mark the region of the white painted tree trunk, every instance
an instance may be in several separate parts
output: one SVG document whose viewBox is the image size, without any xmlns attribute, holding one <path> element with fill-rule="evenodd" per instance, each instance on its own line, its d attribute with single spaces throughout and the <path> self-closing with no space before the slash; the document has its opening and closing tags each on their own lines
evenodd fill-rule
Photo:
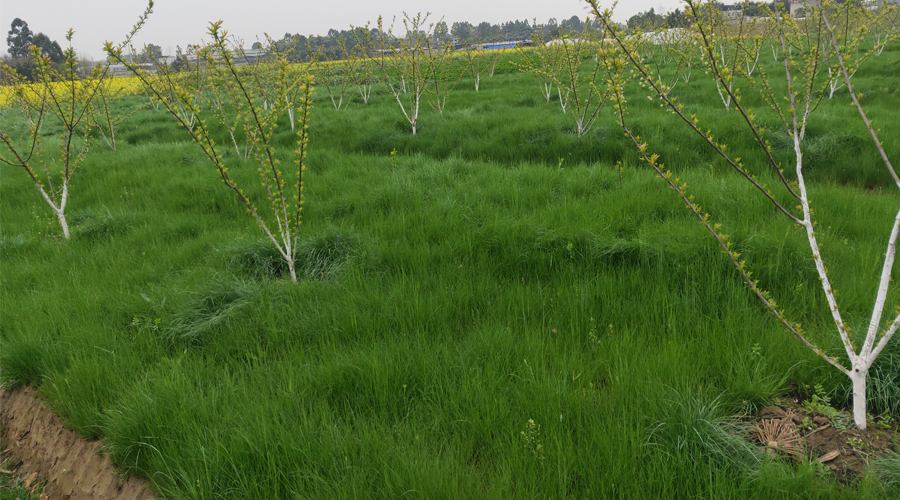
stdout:
<svg viewBox="0 0 900 500">
<path fill-rule="evenodd" d="M 68 193 L 68 179 L 64 178 L 59 204 L 55 203 L 48 192 L 35 179 L 35 183 L 41 195 L 57 217 L 63 231 L 64 236 L 66 240 L 70 239 L 70 233 L 65 214 L 65 208 L 67 203 Z"/>
<path fill-rule="evenodd" d="M 236 140 L 233 129 L 229 128 L 229 133 L 232 140 L 234 146 L 236 150 L 236 154 L 241 157 L 240 149 L 236 141 Z"/>
<path fill-rule="evenodd" d="M 294 115 L 294 108 L 293 104 L 288 96 L 285 96 L 285 100 L 287 104 L 287 111 L 292 131 L 295 130 Z"/>
<path fill-rule="evenodd" d="M 844 83 L 839 80 L 837 75 L 833 75 L 833 70 L 829 67 L 828 69 L 829 73 L 829 99 L 832 99 L 835 92 L 839 89 L 844 86 Z"/>
<path fill-rule="evenodd" d="M 716 80 L 716 87 L 724 106 L 726 111 L 730 111 L 731 104 L 732 100 L 730 90 L 731 92 L 731 86 L 733 82 L 729 84 L 728 88 L 728 92 L 723 93 L 723 89 L 718 80 Z"/>
<path fill-rule="evenodd" d="M 415 92 L 416 92 L 415 96 L 413 109 L 412 116 L 410 120 L 412 127 L 412 134 L 415 135 L 417 131 L 417 120 L 419 111 L 421 94 L 424 90 L 417 85 Z"/>
<path fill-rule="evenodd" d="M 548 84 L 545 83 L 541 84 L 541 90 L 542 94 L 545 98 L 547 103 L 549 103 L 552 89 L 552 83 Z"/>
<path fill-rule="evenodd" d="M 563 113 L 566 113 L 568 102 L 570 92 L 568 88 L 567 88 L 564 96 L 559 84 L 557 87 L 560 103 Z"/>
<path fill-rule="evenodd" d="M 357 87 L 364 104 L 368 103 L 371 93 L 372 85 L 368 84 L 362 84 Z"/>
<path fill-rule="evenodd" d="M 867 378 L 868 369 L 854 368 L 849 375 L 852 382 L 853 414 L 855 425 L 861 430 L 866 430 L 867 404 L 866 400 Z"/>
<path fill-rule="evenodd" d="M 287 258 L 289 259 L 286 259 L 288 265 L 291 278 L 291 279 L 293 283 L 297 283 L 299 281 L 298 280 L 295 267 L 295 263 L 293 259 Z"/>
<path fill-rule="evenodd" d="M 55 212 L 62 228 L 65 239 L 70 239 L 70 233 L 66 218 L 64 212 L 60 210 L 56 210 Z"/>
<path fill-rule="evenodd" d="M 751 77 L 758 65 L 761 50 L 758 48 L 755 56 L 752 61 L 748 59 L 745 63 L 747 70 L 747 75 Z"/>
<path fill-rule="evenodd" d="M 106 144 L 114 151 L 116 150 L 115 141 L 114 131 L 115 130 L 111 129 L 110 137 L 107 136 L 102 127 L 97 126 L 97 129 Z"/>
</svg>

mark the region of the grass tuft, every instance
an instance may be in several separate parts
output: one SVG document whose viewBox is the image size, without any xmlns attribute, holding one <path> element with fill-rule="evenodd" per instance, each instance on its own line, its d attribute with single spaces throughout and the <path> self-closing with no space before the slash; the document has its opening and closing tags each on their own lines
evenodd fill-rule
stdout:
<svg viewBox="0 0 900 500">
<path fill-rule="evenodd" d="M 876 414 L 890 413 L 895 419 L 900 417 L 900 357 L 896 354 L 896 348 L 888 352 L 883 352 L 873 365 L 868 377 L 867 398 L 869 413 Z"/>
<path fill-rule="evenodd" d="M 318 236 L 298 240 L 298 245 L 295 264 L 298 278 L 319 279 L 327 279 L 335 277 L 345 266 L 351 257 L 359 253 L 361 247 L 359 235 L 341 230 L 333 230 Z M 270 241 L 262 240 L 242 241 L 224 249 L 228 266 L 241 275 L 260 280 L 275 279 L 284 279 L 289 277 L 289 269 L 286 261 Z"/>
<path fill-rule="evenodd" d="M 745 472 L 749 472 L 759 467 L 763 461 L 762 454 L 746 438 L 749 428 L 729 415 L 721 395 L 712 399 L 702 394 L 696 394 L 689 390 L 682 392 L 670 389 L 669 394 L 658 407 L 646 442 L 650 446 L 680 462 L 693 462 L 696 467 L 702 464 L 737 469 Z"/>
<path fill-rule="evenodd" d="M 4 235 L 0 236 L 0 257 L 5 257 L 10 256 L 25 247 L 28 242 L 28 238 L 23 234 L 18 234 L 20 235 L 10 236 Z"/>
<path fill-rule="evenodd" d="M 71 223 L 74 227 L 73 234 L 80 239 L 89 240 L 94 240 L 124 235 L 130 231 L 132 227 L 132 222 L 129 217 L 123 214 L 114 215 L 108 211 L 104 213 L 97 213 L 89 210 L 77 214 L 71 218 Z"/>
<path fill-rule="evenodd" d="M 251 303 L 260 293 L 257 285 L 243 280 L 218 278 L 193 293 L 190 299 L 181 310 L 175 313 L 169 327 L 163 330 L 165 339 L 175 343 L 185 342 L 191 345 L 199 345 L 211 340 L 211 336 L 226 329 L 236 315 Z"/>
<path fill-rule="evenodd" d="M 308 278 L 321 279 L 333 278 L 343 269 L 349 260 L 361 250 L 360 237 L 353 233 L 341 230 L 334 230 L 320 236 L 301 241 L 297 253 L 296 265 L 298 276 L 304 276 Z"/>
<path fill-rule="evenodd" d="M 870 465 L 870 469 L 885 487 L 896 490 L 900 488 L 900 453 L 892 452 L 885 456 L 874 460 Z"/>
<path fill-rule="evenodd" d="M 257 279 L 274 279 L 288 277 L 289 273 L 288 264 L 273 244 L 267 239 L 260 239 L 251 241 L 242 241 L 225 248 L 223 252 L 227 258 L 227 263 L 230 268 L 242 275 Z"/>
<path fill-rule="evenodd" d="M 60 360 L 53 356 L 53 351 L 49 350 L 39 336 L 14 335 L 10 337 L 0 337 L 0 377 L 4 384 L 11 388 L 28 385 L 38 386 L 49 373 L 58 366 Z"/>
</svg>

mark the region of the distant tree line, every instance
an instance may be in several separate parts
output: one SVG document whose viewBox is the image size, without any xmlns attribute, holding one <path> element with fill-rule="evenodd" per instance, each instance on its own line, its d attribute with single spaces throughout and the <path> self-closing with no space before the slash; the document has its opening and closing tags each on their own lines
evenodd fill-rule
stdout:
<svg viewBox="0 0 900 500">
<path fill-rule="evenodd" d="M 688 26 L 691 22 L 690 18 L 679 9 L 665 14 L 657 13 L 652 7 L 650 10 L 636 14 L 627 20 L 627 25 L 630 30 L 641 29 L 682 28 Z M 763 17 L 777 8 L 776 4 L 780 4 L 784 10 L 790 10 L 790 0 L 778 0 L 771 2 L 759 2 L 751 1 L 729 5 L 718 2 L 712 3 L 720 10 L 742 9 L 745 17 Z"/>
<path fill-rule="evenodd" d="M 35 78 L 36 64 L 30 56 L 31 47 L 35 46 L 43 56 L 48 57 L 53 64 L 58 65 L 64 61 L 65 57 L 59 44 L 43 33 L 34 34 L 25 21 L 16 17 L 11 24 L 11 28 L 8 32 L 7 41 L 9 55 L 4 57 L 4 61 L 21 75 L 30 81 Z"/>
<path fill-rule="evenodd" d="M 480 43 L 531 40 L 533 34 L 543 31 L 551 37 L 556 37 L 565 32 L 582 32 L 585 21 L 575 16 L 560 22 L 553 18 L 543 25 L 535 21 L 518 20 L 497 24 L 485 22 L 474 24 L 465 21 L 452 23 L 449 27 L 443 20 L 435 24 L 431 42 L 433 46 L 445 43 Z M 309 59 L 310 54 L 321 48 L 326 53 L 338 53 L 335 49 L 339 47 L 342 39 L 354 42 L 360 38 L 360 32 L 354 33 L 354 29 L 346 30 L 329 29 L 325 36 L 285 33 L 283 38 L 275 42 L 275 46 L 282 51 L 287 51 L 292 61 L 305 61 Z M 370 40 L 378 40 L 378 31 L 370 27 L 360 27 L 355 30 L 368 30 Z M 592 22 L 589 28 L 595 28 L 600 26 Z"/>
<path fill-rule="evenodd" d="M 517 20 L 496 24 L 485 22 L 474 24 L 467 22 L 454 22 L 450 27 L 442 20 L 434 26 L 431 42 L 433 46 L 448 43 L 463 44 L 531 40 L 533 34 L 541 33 L 544 38 L 555 38 L 564 33 L 580 32 L 585 29 L 585 21 L 576 16 L 560 21 L 553 17 L 545 24 L 540 24 L 535 21 Z M 286 33 L 282 39 L 271 42 L 271 47 L 259 42 L 252 43 L 252 48 L 265 50 L 273 48 L 288 56 L 289 60 L 296 62 L 307 62 L 317 51 L 337 57 L 342 40 L 352 45 L 362 38 L 378 43 L 379 35 L 377 30 L 371 27 L 359 27 L 346 30 L 329 29 L 326 35 L 307 35 Z M 5 62 L 28 80 L 34 80 L 35 64 L 30 55 L 30 46 L 35 46 L 56 65 L 64 60 L 63 52 L 59 44 L 42 33 L 34 34 L 23 19 L 16 18 L 12 23 L 7 38 L 9 56 L 5 57 Z M 148 44 L 143 51 L 129 56 L 132 63 L 159 63 L 163 55 L 160 45 Z M 186 68 L 194 51 L 190 44 L 183 50 L 179 45 L 169 67 L 176 71 Z M 595 29 L 600 26 L 592 21 L 586 28 Z M 386 45 L 396 45 L 395 39 Z M 366 29 L 368 36 L 361 36 Z"/>
</svg>

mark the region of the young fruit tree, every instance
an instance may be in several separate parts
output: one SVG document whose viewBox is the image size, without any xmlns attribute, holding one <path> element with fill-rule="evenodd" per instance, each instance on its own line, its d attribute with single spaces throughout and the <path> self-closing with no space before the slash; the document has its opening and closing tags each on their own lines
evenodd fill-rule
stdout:
<svg viewBox="0 0 900 500">
<path fill-rule="evenodd" d="M 134 107 L 129 111 L 124 113 L 113 110 L 111 104 L 126 94 L 126 87 L 115 84 L 113 78 L 107 78 L 99 85 L 89 113 L 90 123 L 111 150 L 115 151 L 117 147 L 116 140 L 116 130 L 121 123 L 146 107 L 147 103 Z"/>
<path fill-rule="evenodd" d="M 402 38 L 395 38 L 390 28 L 385 30 L 382 18 L 379 16 L 377 23 L 379 50 L 378 67 L 382 81 L 394 97 L 411 127 L 413 136 L 417 132 L 419 113 L 422 99 L 429 90 L 430 81 L 428 68 L 429 60 L 426 54 L 429 49 L 430 32 L 434 25 L 426 25 L 429 14 L 418 13 L 414 16 L 404 14 L 403 24 L 407 34 Z"/>
<path fill-rule="evenodd" d="M 353 82 L 364 104 L 368 104 L 371 97 L 373 88 L 376 82 L 375 73 L 376 61 L 371 57 L 374 51 L 376 46 L 373 40 L 373 35 L 377 34 L 377 31 L 371 30 L 368 25 L 361 27 L 353 27 L 352 32 L 356 43 L 352 46 L 351 53 L 358 61 L 355 74 L 353 76 Z"/>
<path fill-rule="evenodd" d="M 469 72 L 473 80 L 475 92 L 479 91 L 482 73 L 484 69 L 484 64 L 488 61 L 482 55 L 478 39 L 473 36 L 471 27 L 469 24 L 466 28 L 459 41 L 463 47 L 463 53 L 469 69 Z"/>
<path fill-rule="evenodd" d="M 116 46 L 107 41 L 105 49 L 109 57 L 127 66 L 148 90 L 180 124 L 209 160 L 226 186 L 231 189 L 277 249 L 287 265 L 293 282 L 297 282 L 295 264 L 301 220 L 303 186 L 302 179 L 309 140 L 308 125 L 311 107 L 312 77 L 307 75 L 297 79 L 290 70 L 291 65 L 283 55 L 272 61 L 271 87 L 260 88 L 262 80 L 237 65 L 238 50 L 230 44 L 227 32 L 221 29 L 221 21 L 211 23 L 208 32 L 211 42 L 199 51 L 204 61 L 205 78 L 209 83 L 207 92 L 198 94 L 185 86 L 178 73 L 165 73 L 153 78 L 139 66 L 129 63 L 123 55 L 123 48 L 145 23 L 154 6 L 151 1 L 124 43 Z M 219 119 L 222 126 L 232 134 L 239 130 L 246 138 L 251 156 L 256 164 L 261 186 L 255 193 L 245 191 L 235 178 L 229 174 L 228 162 L 217 144 L 206 118 Z M 273 143 L 279 118 L 286 114 L 286 107 L 297 105 L 297 148 L 294 152 L 294 168 L 284 171 Z M 292 95 L 295 87 L 300 89 L 294 104 L 290 99 L 274 98 L 265 104 L 266 97 Z M 217 104 L 201 108 L 197 96 Z M 189 116 L 198 118 L 191 124 Z M 209 112 L 210 108 L 218 109 L 216 113 Z"/>
<path fill-rule="evenodd" d="M 564 34 L 557 45 L 561 53 L 561 71 L 554 81 L 558 89 L 563 89 L 560 95 L 561 102 L 565 94 L 565 101 L 569 102 L 568 109 L 565 105 L 563 110 L 574 117 L 577 136 L 581 137 L 591 130 L 610 96 L 610 92 L 607 84 L 608 78 L 607 70 L 600 56 L 608 51 L 610 42 L 606 41 L 602 35 L 595 40 L 589 28 L 590 20 L 584 23 L 583 33 Z"/>
<path fill-rule="evenodd" d="M 868 39 L 867 34 L 873 31 L 886 16 L 896 10 L 893 6 L 884 8 L 878 12 L 872 12 L 867 8 L 850 4 L 841 9 L 841 15 L 833 20 L 834 34 L 839 52 L 848 75 L 851 80 L 866 61 L 873 56 L 877 56 L 892 39 L 890 36 L 878 37 L 874 43 Z M 844 74 L 838 60 L 838 52 L 834 52 L 830 43 L 825 43 L 823 49 L 831 56 L 828 68 L 828 75 L 829 99 L 833 98 L 836 92 L 845 86 Z M 872 47 L 868 50 L 864 50 L 864 44 L 873 43 Z"/>
<path fill-rule="evenodd" d="M 10 67 L 0 61 L 0 71 L 6 75 L 12 91 L 12 103 L 24 119 L 28 131 L 18 134 L 11 129 L 15 127 L 13 120 L 5 119 L 0 126 L 0 141 L 5 147 L 6 153 L 0 155 L 0 161 L 11 166 L 20 167 L 29 175 L 41 196 L 57 217 L 65 239 L 71 238 L 65 212 L 70 193 L 70 181 L 77 168 L 84 159 L 89 147 L 90 123 L 89 115 L 93 101 L 106 76 L 106 68 L 97 68 L 89 79 L 80 79 L 77 71 L 78 61 L 71 43 L 74 32 L 70 29 L 66 35 L 70 45 L 64 52 L 65 58 L 59 71 L 36 46 L 31 46 L 31 54 L 36 66 L 36 83 L 30 85 Z M 57 152 L 46 154 L 42 138 L 42 128 L 48 118 L 56 118 L 62 131 L 58 133 L 58 160 L 49 160 Z"/>
<path fill-rule="evenodd" d="M 549 103 L 551 99 L 553 86 L 563 70 L 563 52 L 559 44 L 553 42 L 547 29 L 543 28 L 531 34 L 534 47 L 524 47 L 516 46 L 516 50 L 519 54 L 521 62 L 516 65 L 520 71 L 533 74 L 538 81 L 542 97 Z M 563 96 L 562 89 L 557 89 L 563 111 L 565 112 L 566 101 Z"/>
<path fill-rule="evenodd" d="M 425 71 L 428 84 L 427 98 L 429 103 L 439 114 L 443 114 L 448 96 L 455 87 L 461 77 L 461 73 L 451 60 L 454 48 L 450 42 L 445 23 L 441 22 L 437 25 L 431 37 L 434 41 L 425 52 Z"/>
<path fill-rule="evenodd" d="M 644 162 L 664 180 L 717 242 L 752 292 L 784 328 L 815 353 L 848 377 L 852 383 L 853 415 L 856 426 L 863 431 L 866 427 L 866 378 L 870 367 L 900 327 L 900 308 L 896 309 L 897 316 L 883 323 L 883 319 L 900 232 L 900 210 L 893 220 L 879 277 L 870 319 L 858 331 L 845 320 L 830 279 L 817 233 L 808 186 L 804 176 L 807 167 L 804 158 L 806 132 L 812 116 L 827 88 L 827 56 L 822 45 L 829 45 L 844 79 L 852 104 L 858 112 L 886 169 L 899 189 L 900 180 L 852 86 L 846 60 L 839 45 L 834 22 L 851 7 L 850 1 L 842 6 L 824 1 L 821 8 L 811 8 L 804 19 L 794 19 L 782 11 L 772 16 L 773 31 L 781 50 L 780 77 L 768 76 L 761 70 L 750 82 L 778 118 L 793 143 L 793 175 L 782 170 L 763 134 L 764 130 L 754 111 L 742 103 L 732 77 L 730 61 L 720 58 L 722 44 L 756 43 L 747 38 L 717 39 L 719 31 L 710 26 L 703 12 L 711 4 L 700 0 L 685 0 L 685 10 L 692 19 L 696 37 L 701 43 L 710 75 L 728 95 L 741 123 L 778 179 L 782 193 L 774 193 L 755 177 L 712 131 L 701 128 L 701 120 L 674 97 L 670 97 L 666 89 L 654 76 L 651 68 L 612 20 L 610 10 L 601 10 L 597 0 L 585 0 L 609 31 L 619 48 L 618 52 L 606 54 L 605 61 L 610 69 L 613 100 L 620 126 L 637 148 Z M 780 212 L 799 226 L 805 234 L 837 337 L 846 355 L 845 361 L 820 349 L 798 323 L 790 321 L 771 296 L 751 275 L 748 266 L 719 227 L 688 192 L 687 183 L 676 177 L 631 130 L 626 114 L 624 89 L 630 69 L 661 106 L 692 131 L 740 176 L 748 182 Z M 796 209 L 783 205 L 778 200 L 788 197 L 797 201 Z M 750 47 L 730 47 L 742 51 Z"/>
<path fill-rule="evenodd" d="M 354 48 L 345 35 L 342 33 L 333 38 L 335 45 L 328 47 L 321 46 L 313 47 L 310 41 L 313 37 L 308 37 L 307 48 L 309 55 L 310 70 L 317 75 L 317 79 L 329 95 L 335 110 L 345 109 L 354 95 L 353 89 L 356 85 L 358 73 L 362 62 Z"/>
</svg>

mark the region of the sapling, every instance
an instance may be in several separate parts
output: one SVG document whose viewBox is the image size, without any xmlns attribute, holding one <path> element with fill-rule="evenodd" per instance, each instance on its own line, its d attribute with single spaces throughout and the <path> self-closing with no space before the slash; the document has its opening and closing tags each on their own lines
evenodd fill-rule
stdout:
<svg viewBox="0 0 900 500">
<path fill-rule="evenodd" d="M 90 107 L 90 121 L 93 127 L 111 150 L 116 151 L 116 128 L 124 121 L 147 106 L 147 102 L 140 106 L 136 106 L 126 113 L 119 113 L 112 110 L 110 106 L 112 102 L 120 99 L 125 93 L 125 87 L 115 84 L 112 78 L 104 78 L 99 85 L 94 99 Z"/>
<path fill-rule="evenodd" d="M 895 309 L 897 316 L 881 326 L 900 232 L 900 210 L 894 219 L 888 241 L 870 320 L 863 328 L 864 336 L 861 343 L 853 338 L 854 329 L 844 320 L 823 259 L 804 173 L 804 142 L 811 115 L 821 98 L 820 85 L 816 80 L 826 62 L 822 49 L 823 43 L 830 43 L 854 106 L 862 119 L 885 166 L 899 189 L 900 180 L 852 86 L 848 69 L 832 23 L 833 15 L 842 11 L 827 2 L 821 9 L 811 9 L 805 20 L 796 20 L 780 12 L 774 19 L 774 31 L 781 49 L 786 92 L 777 97 L 772 80 L 757 85 L 765 101 L 777 115 L 793 143 L 796 179 L 789 179 L 773 156 L 770 146 L 763 138 L 764 130 L 753 111 L 745 106 L 728 85 L 730 73 L 725 71 L 716 48 L 719 42 L 701 12 L 705 5 L 699 0 L 685 0 L 687 13 L 696 21 L 695 28 L 703 47 L 712 78 L 716 79 L 730 96 L 741 121 L 778 179 L 784 194 L 778 197 L 746 169 L 740 159 L 727 152 L 726 145 L 709 130 L 702 129 L 700 120 L 660 86 L 647 66 L 611 20 L 612 11 L 601 11 L 596 0 L 586 0 L 592 10 L 609 30 L 621 50 L 621 56 L 613 55 L 604 59 L 611 73 L 611 86 L 619 124 L 638 150 L 642 160 L 662 178 L 669 188 L 673 190 L 716 241 L 752 292 L 784 328 L 820 357 L 851 379 L 854 423 L 861 431 L 866 429 L 866 376 L 872 364 L 900 327 L 900 306 Z M 777 210 L 804 230 L 835 330 L 849 362 L 848 367 L 838 358 L 820 349 L 798 323 L 790 321 L 769 293 L 755 280 L 729 238 L 688 192 L 688 185 L 664 166 L 658 154 L 651 153 L 648 146 L 635 135 L 627 121 L 624 73 L 629 67 L 662 106 L 702 139 L 726 163 L 772 203 Z M 778 200 L 783 197 L 794 198 L 798 204 L 796 208 L 785 206 Z M 769 78 L 760 72 L 760 78 Z"/>
<path fill-rule="evenodd" d="M 470 26 L 465 36 L 459 40 L 463 47 L 463 54 L 466 59 L 475 87 L 477 93 L 480 88 L 482 73 L 486 71 L 489 77 L 493 77 L 498 63 L 503 52 L 503 49 L 489 49 L 485 48 L 489 45 L 489 39 L 485 37 L 481 38 L 474 35 Z"/>
<path fill-rule="evenodd" d="M 523 47 L 517 46 L 516 49 L 520 56 L 520 63 L 514 63 L 520 71 L 530 73 L 537 78 L 541 93 L 548 104 L 550 101 L 554 84 L 562 70 L 562 59 L 563 53 L 558 43 L 552 43 L 548 32 L 543 26 L 541 30 L 535 30 L 531 36 L 534 47 Z M 564 110 L 566 104 L 563 100 L 562 92 L 558 91 L 560 98 L 560 103 Z"/>
<path fill-rule="evenodd" d="M 445 108 L 447 98 L 458 82 L 462 73 L 452 64 L 451 57 L 454 47 L 448 42 L 443 42 L 447 37 L 446 31 L 436 30 L 433 37 L 437 40 L 436 45 L 431 46 L 424 54 L 426 63 L 425 67 L 428 86 L 427 98 L 430 105 L 441 114 Z M 445 29 L 446 23 L 437 23 Z"/>
<path fill-rule="evenodd" d="M 696 11 L 694 17 L 698 19 L 703 18 L 706 26 L 711 35 L 717 39 L 719 43 L 709 49 L 715 52 L 716 57 L 711 60 L 707 58 L 700 58 L 708 63 L 711 61 L 719 66 L 718 70 L 723 77 L 715 79 L 715 86 L 726 111 L 731 111 L 732 101 L 735 95 L 732 91 L 747 51 L 739 50 L 744 32 L 744 16 L 741 17 L 737 33 L 733 33 L 729 25 L 725 20 L 720 10 L 711 5 L 707 5 L 707 7 Z"/>
<path fill-rule="evenodd" d="M 236 112 L 231 105 L 229 97 L 220 92 L 211 91 L 206 94 L 208 104 L 207 109 L 214 117 L 228 132 L 237 157 L 249 158 L 250 150 L 249 138 L 245 138 L 246 140 L 243 146 L 243 152 L 238 142 L 238 138 L 242 129 L 241 124 L 242 116 Z M 157 100 L 157 104 L 164 101 Z M 170 100 L 174 104 L 178 101 Z M 199 65 L 196 69 L 200 70 Z M 188 126 L 189 129 L 194 127 Z"/>
<path fill-rule="evenodd" d="M 675 62 L 675 69 L 668 77 L 667 87 L 671 91 L 678 83 L 681 78 L 685 83 L 689 83 L 696 57 L 689 31 L 681 28 L 661 29 L 654 36 L 660 50 L 653 57 L 654 65 L 656 72 L 656 78 L 661 82 L 665 81 L 662 69 L 667 63 Z"/>
<path fill-rule="evenodd" d="M 403 38 L 395 39 L 390 28 L 385 30 L 382 17 L 378 18 L 377 24 L 379 48 L 378 69 L 384 83 L 395 98 L 404 116 L 411 126 L 413 136 L 417 132 L 419 113 L 422 98 L 426 95 L 429 85 L 428 60 L 425 54 L 429 48 L 429 33 L 422 30 L 426 28 L 430 31 L 434 26 L 426 24 L 430 13 L 411 16 L 404 13 L 403 24 L 407 34 Z"/>
<path fill-rule="evenodd" d="M 4 144 L 6 152 L 0 155 L 0 161 L 9 165 L 22 168 L 30 177 L 41 196 L 57 217 L 65 239 L 71 238 L 65 212 L 70 194 L 70 180 L 88 152 L 90 129 L 89 113 L 94 99 L 107 74 L 106 69 L 97 69 L 89 79 L 80 79 L 77 70 L 78 63 L 76 53 L 71 44 L 74 32 L 70 29 L 65 36 L 70 45 L 64 52 L 65 58 L 59 71 L 37 47 L 31 46 L 31 56 L 38 72 L 35 85 L 27 85 L 24 79 L 4 63 L 0 62 L 0 68 L 11 80 L 14 105 L 25 119 L 28 131 L 20 138 L 12 138 L 11 121 L 5 118 L 0 126 L 0 141 Z M 62 129 L 58 136 L 58 160 L 50 160 L 45 153 L 42 138 L 42 126 L 49 117 L 55 118 Z"/>
<path fill-rule="evenodd" d="M 566 99 L 572 103 L 569 112 L 574 118 L 578 137 L 582 136 L 592 128 L 610 95 L 607 83 L 608 77 L 602 57 L 609 57 L 603 52 L 612 50 L 611 43 L 606 41 L 601 35 L 598 41 L 592 41 L 588 28 L 590 24 L 589 19 L 582 33 L 577 38 L 565 34 L 561 41 L 562 61 L 562 69 L 555 82 L 558 89 L 565 89 Z M 584 59 L 588 59 L 590 63 L 587 72 L 582 69 Z"/>
<path fill-rule="evenodd" d="M 486 56 L 489 62 L 488 66 L 489 70 L 488 75 L 491 79 L 495 74 L 496 68 L 498 64 L 505 49 L 493 49 L 486 51 Z M 498 41 L 497 37 L 492 41 Z"/>
<path fill-rule="evenodd" d="M 702 52 L 699 48 L 699 44 L 695 38 L 691 30 L 678 27 L 677 31 L 676 42 L 673 48 L 676 54 L 675 58 L 676 64 L 675 78 L 670 88 L 674 87 L 679 78 L 685 83 L 690 83 L 693 71 L 701 65 Z"/>
<path fill-rule="evenodd" d="M 459 40 L 463 47 L 463 53 L 467 63 L 474 84 L 475 92 L 479 91 L 483 66 L 486 60 L 481 53 L 479 46 L 478 39 L 472 36 L 472 29 L 469 25 L 466 35 Z"/>
<path fill-rule="evenodd" d="M 191 57 L 185 56 L 177 72 L 171 67 L 159 65 L 156 73 L 142 71 L 142 84 L 152 104 L 157 111 L 163 101 L 175 102 L 190 94 L 192 106 L 178 107 L 179 121 L 185 124 L 189 129 L 193 129 L 197 119 L 197 115 L 203 107 L 203 94 L 206 84 L 206 73 L 203 69 L 203 61 L 199 51 L 199 46 L 188 45 L 187 49 Z M 123 57 L 122 61 L 130 68 L 139 68 L 129 58 L 127 62 Z M 145 82 L 152 82 L 149 86 Z"/>
<path fill-rule="evenodd" d="M 294 131 L 296 122 L 294 113 L 296 108 L 295 102 L 301 94 L 302 87 L 297 85 L 284 86 L 278 82 L 285 77 L 289 80 L 302 80 L 310 71 L 310 65 L 292 65 L 288 67 L 286 75 L 282 74 L 281 61 L 290 61 L 292 57 L 292 46 L 279 44 L 266 35 L 267 47 L 267 53 L 266 64 L 260 64 L 260 58 L 252 68 L 253 71 L 264 74 L 264 77 L 254 76 L 260 83 L 265 82 L 268 99 L 284 101 L 284 110 L 287 114 L 288 120 L 292 131 Z M 238 54 L 244 54 L 244 48 L 238 47 Z"/>
<path fill-rule="evenodd" d="M 738 48 L 743 54 L 745 75 L 752 76 L 754 72 L 759 66 L 759 61 L 765 41 L 771 38 L 769 31 L 774 24 L 767 22 L 754 20 L 749 22 L 749 34 L 748 32 L 749 42 L 746 40 L 741 41 Z"/>
<path fill-rule="evenodd" d="M 212 41 L 198 52 L 204 63 L 206 76 L 210 81 L 209 92 L 217 95 L 216 99 L 235 110 L 237 119 L 221 124 L 231 132 L 238 128 L 247 138 L 251 156 L 256 162 L 266 207 L 254 200 L 260 196 L 249 195 L 228 172 L 228 165 L 205 119 L 209 112 L 202 112 L 195 99 L 195 94 L 184 87 L 181 80 L 170 74 L 163 75 L 163 83 L 151 77 L 140 67 L 124 60 L 122 48 L 144 25 L 153 8 L 152 0 L 124 43 L 114 47 L 110 41 L 104 48 L 110 57 L 126 65 L 150 92 L 179 123 L 212 163 L 221 179 L 236 195 L 286 262 L 293 282 L 297 282 L 295 264 L 301 219 L 303 186 L 302 180 L 309 141 L 308 123 L 311 108 L 312 76 L 297 78 L 291 73 L 288 58 L 281 56 L 273 60 L 273 88 L 260 89 L 257 81 L 236 65 L 236 51 L 219 21 L 210 24 L 208 33 Z M 294 153 L 294 168 L 287 172 L 283 171 L 273 143 L 279 118 L 285 114 L 286 100 L 274 98 L 271 103 L 263 104 L 263 97 L 288 95 L 295 86 L 300 88 L 297 104 L 297 148 Z M 199 117 L 193 126 L 188 122 L 187 115 Z"/>
<path fill-rule="evenodd" d="M 376 79 L 374 73 L 376 63 L 372 56 L 375 46 L 372 37 L 373 33 L 368 24 L 364 27 L 353 27 L 352 32 L 356 42 L 351 50 L 354 57 L 358 58 L 358 63 L 355 74 L 353 76 L 353 81 L 364 104 L 368 104 Z"/>
<path fill-rule="evenodd" d="M 664 27 L 660 27 L 652 34 L 654 49 L 654 59 L 662 64 L 666 64 L 672 61 L 674 57 L 674 48 L 678 40 L 677 35 L 678 31 Z"/>
<path fill-rule="evenodd" d="M 900 9 L 895 5 L 890 5 L 883 2 L 875 12 L 871 14 L 874 18 L 870 25 L 870 32 L 873 38 L 874 54 L 879 57 L 889 41 L 900 36 L 900 30 L 897 29 L 900 22 Z"/>
<path fill-rule="evenodd" d="M 848 4 L 843 7 L 840 15 L 835 24 L 835 39 L 848 74 L 851 80 L 858 71 L 863 63 L 873 56 L 878 55 L 892 38 L 888 36 L 878 37 L 876 42 L 870 50 L 863 51 L 861 46 L 866 40 L 866 35 L 886 17 L 895 9 L 884 9 L 877 13 L 871 14 L 865 9 L 855 9 L 852 5 Z M 829 99 L 833 98 L 836 91 L 844 87 L 845 83 L 843 72 L 837 59 L 837 54 L 831 46 L 830 39 L 823 42 L 823 49 L 831 60 L 827 68 L 828 76 Z"/>
<path fill-rule="evenodd" d="M 349 103 L 353 95 L 352 88 L 356 86 L 358 70 L 362 60 L 358 58 L 357 52 L 342 32 L 335 38 L 335 45 L 328 47 L 321 46 L 313 48 L 310 42 L 312 36 L 307 38 L 309 61 L 312 70 L 319 75 L 318 81 L 324 87 L 332 102 L 335 110 L 341 110 L 345 103 Z"/>
</svg>

